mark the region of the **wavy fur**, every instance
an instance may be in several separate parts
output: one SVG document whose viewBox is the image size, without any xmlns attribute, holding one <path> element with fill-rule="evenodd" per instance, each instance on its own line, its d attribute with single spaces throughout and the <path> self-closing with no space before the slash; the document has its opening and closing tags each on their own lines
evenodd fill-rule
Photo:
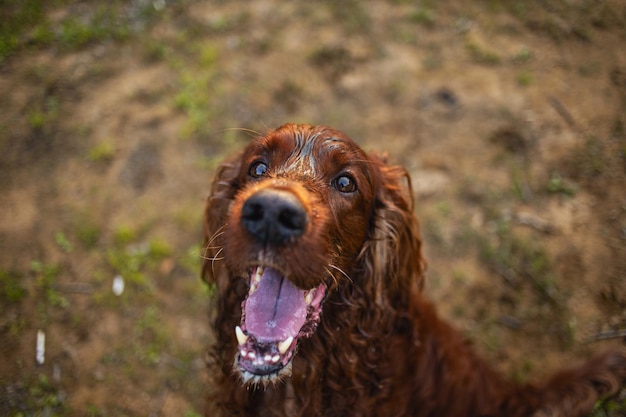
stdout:
<svg viewBox="0 0 626 417">
<path fill-rule="evenodd" d="M 205 212 L 205 258 L 202 276 L 216 287 L 212 316 L 216 338 L 211 357 L 212 392 L 207 403 L 206 416 L 510 416 L 584 416 L 599 398 L 616 393 L 626 380 L 626 355 L 622 349 L 598 355 L 579 367 L 559 372 L 543 384 L 519 386 L 505 380 L 471 350 L 468 344 L 450 325 L 439 319 L 432 304 L 425 299 L 422 292 L 425 263 L 422 256 L 418 221 L 414 215 L 410 179 L 405 169 L 387 164 L 384 157 L 367 155 L 342 133 L 329 128 L 304 125 L 286 125 L 258 137 L 242 152 L 222 164 L 217 172 Z M 310 338 L 301 340 L 293 363 L 292 376 L 265 387 L 243 386 L 232 367 L 238 346 L 233 330 L 241 318 L 241 304 L 248 290 L 248 283 L 240 277 L 238 257 L 245 253 L 246 235 L 239 230 L 237 207 L 250 188 L 280 180 L 281 187 L 294 183 L 307 191 L 302 201 L 320 212 L 322 217 L 307 234 L 305 243 L 295 243 L 288 254 L 314 267 L 323 262 L 331 283 L 318 329 Z M 356 166 L 357 183 L 364 184 L 358 197 L 347 199 L 326 187 L 320 179 L 339 163 L 348 167 Z M 281 165 L 274 177 L 252 184 L 248 176 L 248 166 L 256 155 L 269 149 L 273 165 Z M 331 148 L 293 159 L 293 149 L 330 138 L 339 139 Z M 340 152 L 331 165 L 325 162 L 338 148 Z M 304 249 L 318 247 L 315 254 Z M 304 287 L 307 278 L 298 278 Z M 308 162 L 304 158 L 323 159 Z M 307 171 L 302 165 L 311 162 Z"/>
</svg>

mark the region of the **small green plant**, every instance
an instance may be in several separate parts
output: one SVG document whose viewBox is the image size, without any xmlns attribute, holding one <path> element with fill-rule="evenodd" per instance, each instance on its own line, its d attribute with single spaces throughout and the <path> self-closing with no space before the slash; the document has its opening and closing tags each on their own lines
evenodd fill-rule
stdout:
<svg viewBox="0 0 626 417">
<path fill-rule="evenodd" d="M 121 225 L 115 230 L 114 235 L 114 240 L 116 245 L 120 246 L 128 244 L 136 240 L 137 238 L 137 233 L 134 229 L 129 226 Z"/>
<path fill-rule="evenodd" d="M 531 51 L 526 47 L 521 47 L 518 51 L 516 55 L 514 56 L 513 61 L 518 64 L 520 64 L 528 62 L 533 58 L 533 55 Z"/>
<path fill-rule="evenodd" d="M 66 235 L 62 232 L 57 232 L 55 236 L 55 241 L 58 246 L 66 253 L 71 253 L 73 249 L 72 245 L 71 244 Z"/>
<path fill-rule="evenodd" d="M 21 282 L 22 276 L 16 273 L 2 270 L 0 272 L 0 312 L 2 312 L 4 306 L 18 303 L 22 301 L 27 294 L 26 290 L 22 287 Z"/>
<path fill-rule="evenodd" d="M 434 25 L 435 21 L 435 14 L 433 10 L 425 7 L 419 7 L 411 13 L 409 17 L 412 22 L 425 26 L 430 27 Z"/>
<path fill-rule="evenodd" d="M 165 350 L 168 338 L 165 329 L 162 325 L 158 310 L 156 306 L 153 305 L 146 308 L 141 318 L 136 322 L 134 327 L 135 345 L 135 351 L 141 361 L 146 364 L 151 365 L 157 364 L 160 360 L 161 352 Z"/>
<path fill-rule="evenodd" d="M 475 40 L 469 39 L 466 43 L 466 49 L 469 53 L 470 57 L 474 62 L 485 65 L 496 65 L 500 64 L 502 60 L 500 56 L 494 51 L 490 50 L 485 47 L 481 45 Z"/>
<path fill-rule="evenodd" d="M 525 87 L 529 86 L 532 83 L 533 79 L 532 74 L 529 70 L 525 70 L 521 72 L 520 72 L 517 77 L 517 81 L 518 85 Z"/>
<path fill-rule="evenodd" d="M 186 252 L 179 260 L 180 265 L 192 274 L 196 274 L 200 271 L 200 267 L 202 259 L 202 249 L 200 245 L 196 244 L 188 248 Z"/>
<path fill-rule="evenodd" d="M 107 252 L 107 260 L 111 268 L 115 270 L 115 272 L 122 276 L 126 281 L 142 288 L 149 288 L 149 282 L 143 271 L 143 269 L 148 259 L 147 254 L 147 250 L 139 248 L 131 250 L 117 249 L 112 249 Z"/>
<path fill-rule="evenodd" d="M 105 416 L 106 414 L 105 412 L 101 410 L 98 406 L 92 404 L 88 404 L 86 408 L 86 416 L 89 417 L 96 417 Z"/>
<path fill-rule="evenodd" d="M 36 377 L 32 376 L 26 376 L 22 379 L 23 389 L 18 395 L 24 396 L 21 402 L 21 409 L 24 410 L 24 414 L 16 414 L 13 416 L 40 416 L 61 416 L 66 415 L 69 411 L 64 402 L 64 396 L 54 384 L 45 375 L 41 374 Z"/>
<path fill-rule="evenodd" d="M 0 24 L 0 64 L 10 55 L 20 48 L 22 42 L 23 34 L 38 24 L 45 19 L 44 2 L 36 0 L 25 0 L 23 1 L 15 1 L 3 3 L 2 8 L 2 21 Z"/>
<path fill-rule="evenodd" d="M 109 265 L 115 272 L 123 277 L 128 283 L 133 284 L 137 287 L 143 289 L 151 289 L 151 283 L 146 274 L 147 268 L 159 261 L 171 255 L 172 249 L 168 243 L 162 240 L 154 239 L 146 244 L 119 245 L 115 248 L 110 249 L 107 253 L 107 260 Z M 124 232 L 122 237 L 116 241 L 121 242 L 128 242 L 134 240 L 134 234 L 132 234 L 133 239 L 130 239 L 131 235 Z"/>
<path fill-rule="evenodd" d="M 596 403 L 592 412 L 589 417 L 606 417 L 621 416 L 626 415 L 626 396 L 622 395 L 614 398 L 608 398 L 601 400 Z"/>
<path fill-rule="evenodd" d="M 53 123 L 58 120 L 60 113 L 60 102 L 58 98 L 54 96 L 47 96 L 45 102 L 32 108 L 27 115 L 27 120 L 30 127 L 34 130 L 44 130 L 48 124 Z"/>
<path fill-rule="evenodd" d="M 33 261 L 31 264 L 31 270 L 34 274 L 36 279 L 36 283 L 39 290 L 43 297 L 44 308 L 49 305 L 50 306 L 66 308 L 69 304 L 67 299 L 61 295 L 55 287 L 55 283 L 61 271 L 60 267 L 55 264 L 47 264 L 40 261 Z"/>
<path fill-rule="evenodd" d="M 46 118 L 45 113 L 38 109 L 37 109 L 33 111 L 28 115 L 28 123 L 32 129 L 39 130 L 43 128 L 45 124 L 46 120 Z"/>
<path fill-rule="evenodd" d="M 568 196 L 573 196 L 576 192 L 576 188 L 561 177 L 561 175 L 557 172 L 552 174 L 546 187 L 547 191 L 554 194 L 562 194 Z"/>
<path fill-rule="evenodd" d="M 109 141 L 103 141 L 98 144 L 90 149 L 88 156 L 89 160 L 96 162 L 101 161 L 106 162 L 110 162 L 114 158 L 115 154 L 115 149 L 113 144 Z"/>
<path fill-rule="evenodd" d="M 175 98 L 175 106 L 186 114 L 187 118 L 187 122 L 183 128 L 181 135 L 186 138 L 207 133 L 210 121 L 214 112 L 212 108 L 210 98 L 211 83 L 213 76 L 210 71 L 187 71 L 180 75 L 180 91 Z"/>
<path fill-rule="evenodd" d="M 101 231 L 98 225 L 86 215 L 83 215 L 78 218 L 75 225 L 75 230 L 76 236 L 79 241 L 85 248 L 89 249 L 94 248 L 100 239 Z"/>
<path fill-rule="evenodd" d="M 482 261 L 490 268 L 504 278 L 506 282 L 514 287 L 520 287 L 526 282 L 530 282 L 535 290 L 547 301 L 556 301 L 558 290 L 549 257 L 544 247 L 532 240 L 520 238 L 513 233 L 508 222 L 500 221 L 498 225 L 497 239 L 491 242 L 486 239 L 480 241 Z"/>
<path fill-rule="evenodd" d="M 166 242 L 158 239 L 154 239 L 149 242 L 148 256 L 152 260 L 160 260 L 167 257 L 171 255 L 172 249 L 170 245 Z"/>
<path fill-rule="evenodd" d="M 128 38 L 130 34 L 129 22 L 122 16 L 120 7 L 113 7 L 106 5 L 100 5 L 88 19 L 80 19 L 73 16 L 69 16 L 62 21 L 59 39 L 62 45 L 68 49 L 74 49 L 82 47 L 92 42 L 108 40 L 123 40 Z"/>
</svg>

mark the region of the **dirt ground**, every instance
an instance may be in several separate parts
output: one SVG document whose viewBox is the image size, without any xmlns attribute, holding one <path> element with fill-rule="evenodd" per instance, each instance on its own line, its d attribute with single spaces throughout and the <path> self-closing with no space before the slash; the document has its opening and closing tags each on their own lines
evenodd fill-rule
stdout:
<svg viewBox="0 0 626 417">
<path fill-rule="evenodd" d="M 204 352 L 210 341 L 207 313 L 211 292 L 198 277 L 202 211 L 213 170 L 223 157 L 247 142 L 251 134 L 289 121 L 331 125 L 347 133 L 367 149 L 388 152 L 390 159 L 410 169 L 428 262 L 427 290 L 445 316 L 454 322 L 496 366 L 516 380 L 532 379 L 605 347 L 626 344 L 626 5 L 622 0 L 465 1 L 217 1 L 41 2 L 0 2 L 0 320 L 0 416 L 199 416 L 207 390 Z M 36 363 L 37 330 L 45 334 L 45 363 Z M 124 278 L 124 292 L 117 296 L 111 289 L 116 276 Z M 620 408 L 608 415 L 626 415 L 626 403 Z"/>
</svg>

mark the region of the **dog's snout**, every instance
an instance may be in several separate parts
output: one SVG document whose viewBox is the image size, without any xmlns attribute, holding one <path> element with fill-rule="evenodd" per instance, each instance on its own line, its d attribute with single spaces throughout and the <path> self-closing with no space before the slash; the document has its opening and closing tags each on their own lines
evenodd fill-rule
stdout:
<svg viewBox="0 0 626 417">
<path fill-rule="evenodd" d="M 259 242 L 276 245 L 285 243 L 304 234 L 308 220 L 308 216 L 305 209 L 297 196 L 287 190 L 265 189 L 257 192 L 247 199 L 242 208 L 241 221 L 242 226 Z"/>
</svg>

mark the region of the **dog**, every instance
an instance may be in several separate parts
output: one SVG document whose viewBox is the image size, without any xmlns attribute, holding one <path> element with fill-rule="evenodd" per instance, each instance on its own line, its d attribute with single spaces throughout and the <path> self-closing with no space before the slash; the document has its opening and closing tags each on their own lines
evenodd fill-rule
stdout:
<svg viewBox="0 0 626 417">
<path fill-rule="evenodd" d="M 439 318 L 432 303 L 423 294 L 425 262 L 422 257 L 419 224 L 413 212 L 413 197 L 406 169 L 388 164 L 383 156 L 365 152 L 345 134 L 329 127 L 287 124 L 256 137 L 246 148 L 219 166 L 205 210 L 203 278 L 215 286 L 213 393 L 207 404 L 207 415 L 251 416 L 508 416 L 585 416 L 600 398 L 616 393 L 626 380 L 626 352 L 617 349 L 601 353 L 579 366 L 558 372 L 542 383 L 521 385 L 505 379 L 484 361 L 452 326 Z"/>
</svg>

